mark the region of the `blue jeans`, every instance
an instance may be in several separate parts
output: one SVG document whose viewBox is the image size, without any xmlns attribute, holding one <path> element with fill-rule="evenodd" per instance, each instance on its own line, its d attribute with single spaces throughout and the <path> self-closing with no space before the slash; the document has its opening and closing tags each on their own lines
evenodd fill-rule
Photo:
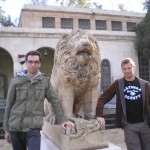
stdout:
<svg viewBox="0 0 150 150">
<path fill-rule="evenodd" d="M 12 144 L 13 150 L 27 150 L 28 147 L 28 150 L 40 150 L 41 137 L 40 133 L 40 129 L 33 129 L 27 132 L 22 132 L 10 131 L 10 135 Z"/>
</svg>

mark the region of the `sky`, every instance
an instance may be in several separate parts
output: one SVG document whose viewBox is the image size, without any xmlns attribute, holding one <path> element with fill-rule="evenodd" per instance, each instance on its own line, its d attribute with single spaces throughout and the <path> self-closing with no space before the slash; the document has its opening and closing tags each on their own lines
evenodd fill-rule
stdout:
<svg viewBox="0 0 150 150">
<path fill-rule="evenodd" d="M 97 2 L 97 3 L 102 5 L 102 9 L 109 10 L 119 10 L 118 8 L 118 4 L 123 4 L 125 9 L 128 11 L 140 12 L 144 12 L 143 8 L 143 4 L 142 4 L 144 0 L 91 0 L 91 2 Z M 21 9 L 22 9 L 24 4 L 28 4 L 28 0 L 5 0 L 7 1 L 3 3 L 2 8 L 6 13 L 4 14 L 9 15 L 10 15 L 13 21 L 15 18 L 19 18 L 20 16 Z M 55 0 L 48 0 L 48 4 L 52 5 L 56 5 Z"/>
</svg>

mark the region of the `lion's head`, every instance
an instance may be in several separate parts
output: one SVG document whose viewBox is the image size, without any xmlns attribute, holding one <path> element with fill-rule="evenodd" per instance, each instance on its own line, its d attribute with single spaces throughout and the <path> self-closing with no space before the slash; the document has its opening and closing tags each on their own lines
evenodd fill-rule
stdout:
<svg viewBox="0 0 150 150">
<path fill-rule="evenodd" d="M 56 65 L 61 66 L 61 65 L 66 66 L 66 70 L 67 70 L 70 72 L 74 72 L 78 70 L 80 66 L 80 68 L 84 68 L 88 65 L 92 66 L 91 67 L 91 69 L 89 68 L 90 70 L 94 69 L 99 70 L 97 67 L 99 67 L 100 62 L 99 55 L 99 49 L 98 44 L 94 37 L 87 32 L 88 31 L 80 30 L 74 30 L 70 33 L 72 34 L 65 34 L 59 42 L 58 41 L 57 47 L 55 53 L 55 61 Z"/>
</svg>

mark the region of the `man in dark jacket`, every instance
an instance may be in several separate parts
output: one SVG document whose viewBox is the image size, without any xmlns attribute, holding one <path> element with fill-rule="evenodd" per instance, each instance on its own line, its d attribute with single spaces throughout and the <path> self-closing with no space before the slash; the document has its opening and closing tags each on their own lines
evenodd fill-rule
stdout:
<svg viewBox="0 0 150 150">
<path fill-rule="evenodd" d="M 64 129 L 66 125 L 70 127 L 74 127 L 74 123 L 67 121 L 67 119 L 62 115 L 62 111 L 60 103 L 55 94 L 51 85 L 49 81 L 49 77 L 45 74 L 40 72 L 39 69 L 41 65 L 41 58 L 40 54 L 36 51 L 31 51 L 26 54 L 26 62 L 27 70 L 24 70 L 18 73 L 17 74 L 11 81 L 10 86 L 8 92 L 6 105 L 4 118 L 3 127 L 5 131 L 5 138 L 8 142 L 12 141 L 13 150 L 26 150 L 28 147 L 28 150 L 40 150 L 40 139 L 41 141 L 40 131 L 43 125 L 44 109 L 43 104 L 44 106 L 44 99 L 46 98 L 52 105 L 56 119 L 58 124 L 61 124 Z"/>
<path fill-rule="evenodd" d="M 134 61 L 130 58 L 125 58 L 121 63 L 121 67 L 124 77 L 115 81 L 105 90 L 103 94 L 99 97 L 96 110 L 96 118 L 99 123 L 101 127 L 105 127 L 105 120 L 103 114 L 104 105 L 108 102 L 116 95 L 116 127 L 122 127 L 124 131 L 125 140 L 128 150 L 150 150 L 150 97 L 150 84 L 146 81 L 139 78 L 134 75 L 135 69 L 135 65 Z"/>
</svg>

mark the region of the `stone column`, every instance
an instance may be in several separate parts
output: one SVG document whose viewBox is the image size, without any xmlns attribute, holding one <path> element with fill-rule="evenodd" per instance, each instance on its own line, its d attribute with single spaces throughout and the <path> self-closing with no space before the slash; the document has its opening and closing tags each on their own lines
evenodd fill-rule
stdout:
<svg viewBox="0 0 150 150">
<path fill-rule="evenodd" d="M 108 31 L 112 31 L 111 21 L 109 20 L 106 21 L 107 29 Z"/>
<path fill-rule="evenodd" d="M 55 18 L 55 28 L 61 28 L 61 23 L 60 18 Z"/>
<path fill-rule="evenodd" d="M 127 26 L 126 22 L 123 21 L 122 24 L 122 31 L 126 31 L 125 32 L 127 31 Z"/>
<path fill-rule="evenodd" d="M 94 19 L 90 19 L 91 30 L 96 30 L 95 25 L 95 20 Z"/>
<path fill-rule="evenodd" d="M 78 19 L 74 18 L 73 21 L 73 29 L 79 29 L 79 26 Z"/>
</svg>

